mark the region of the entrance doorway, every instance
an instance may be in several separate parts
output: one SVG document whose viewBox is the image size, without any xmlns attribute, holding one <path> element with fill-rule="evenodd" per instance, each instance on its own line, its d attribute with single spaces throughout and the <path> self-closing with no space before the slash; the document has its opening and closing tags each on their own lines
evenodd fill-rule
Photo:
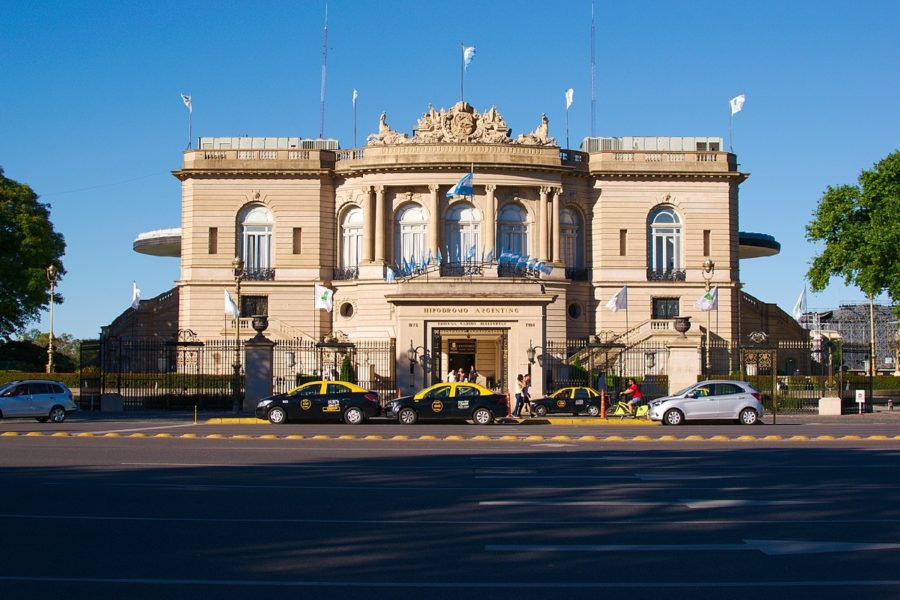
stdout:
<svg viewBox="0 0 900 600">
<path fill-rule="evenodd" d="M 477 382 L 490 388 L 506 389 L 506 367 L 508 363 L 507 348 L 508 329 L 452 328 L 436 328 L 431 331 L 433 361 L 432 384 L 445 380 L 450 369 L 455 371 L 462 369 L 467 375 L 473 365 L 479 374 Z"/>
</svg>

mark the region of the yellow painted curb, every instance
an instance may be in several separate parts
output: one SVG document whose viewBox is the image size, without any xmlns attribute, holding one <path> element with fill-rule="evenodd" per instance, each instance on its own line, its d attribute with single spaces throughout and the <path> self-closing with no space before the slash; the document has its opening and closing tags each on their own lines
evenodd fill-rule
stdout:
<svg viewBox="0 0 900 600">
<path fill-rule="evenodd" d="M 819 441 L 832 441 L 836 439 L 834 436 L 828 435 L 820 435 L 813 438 Z"/>
<path fill-rule="evenodd" d="M 377 435 L 368 435 L 363 438 L 363 439 L 368 440 L 383 440 L 385 436 Z"/>
<path fill-rule="evenodd" d="M 278 436 L 273 434 L 265 434 L 257 437 L 259 438 L 257 439 L 278 439 Z"/>
<path fill-rule="evenodd" d="M 499 441 L 516 441 L 519 439 L 517 436 L 511 435 L 503 435 L 496 439 Z"/>
<path fill-rule="evenodd" d="M 457 435 L 449 435 L 443 438 L 446 441 L 462 441 L 464 440 L 463 436 Z"/>
<path fill-rule="evenodd" d="M 0 436 L 5 437 L 13 437 L 18 436 L 18 432 L 12 431 L 6 431 L 8 432 L 3 432 Z"/>
<path fill-rule="evenodd" d="M 181 435 L 182 438 L 187 439 L 195 439 L 198 437 L 197 434 L 191 433 L 188 433 Z"/>
<path fill-rule="evenodd" d="M 765 441 L 780 441 L 784 438 L 783 437 L 779 435 L 768 435 L 763 438 L 761 438 Z"/>
<path fill-rule="evenodd" d="M 607 436 L 604 440 L 608 442 L 615 441 L 625 441 L 625 438 L 621 436 Z"/>
<path fill-rule="evenodd" d="M 94 437 L 94 434 L 90 432 L 83 432 L 76 434 L 76 437 Z"/>
<path fill-rule="evenodd" d="M 158 433 L 154 435 L 154 437 L 159 438 L 170 438 L 174 436 L 170 433 Z"/>
<path fill-rule="evenodd" d="M 708 438 L 709 441 L 729 441 L 732 439 L 727 436 L 723 435 L 715 435 Z"/>
<path fill-rule="evenodd" d="M 540 435 L 530 435 L 526 437 L 525 436 L 524 441 L 544 441 L 544 436 Z"/>
<path fill-rule="evenodd" d="M 889 439 L 888 436 L 882 435 L 871 435 L 866 438 L 866 439 L 871 440 L 876 440 L 880 441 Z"/>
<path fill-rule="evenodd" d="M 417 440 L 422 441 L 435 441 L 438 439 L 437 436 L 431 435 L 421 435 L 416 438 Z"/>
<path fill-rule="evenodd" d="M 658 438 L 658 441 L 676 441 L 679 439 L 675 436 L 671 435 L 663 435 Z"/>
<path fill-rule="evenodd" d="M 390 438 L 390 439 L 394 441 L 401 441 L 410 440 L 409 436 L 405 435 L 395 435 Z"/>
<path fill-rule="evenodd" d="M 251 439 L 251 435 L 241 434 L 237 434 L 230 436 L 230 439 Z M 155 437 L 161 437 L 165 435 L 166 434 L 159 434 Z"/>
<path fill-rule="evenodd" d="M 685 441 L 703 441 L 706 439 L 704 436 L 696 435 L 689 435 L 682 439 Z"/>
<path fill-rule="evenodd" d="M 40 432 L 29 432 L 24 435 L 27 437 L 42 437 L 44 433 Z"/>
<path fill-rule="evenodd" d="M 787 439 L 790 441 L 809 441 L 810 437 L 803 435 L 794 435 Z"/>
<path fill-rule="evenodd" d="M 577 439 L 578 441 L 595 442 L 600 441 L 598 440 L 600 439 L 595 436 L 591 435 L 585 435 L 578 438 Z"/>
<path fill-rule="evenodd" d="M 268 420 L 263 419 L 259 419 L 255 417 L 211 417 L 204 422 L 207 424 L 216 424 L 220 425 L 225 424 L 270 424 Z"/>
<path fill-rule="evenodd" d="M 473 441 L 490 441 L 492 438 L 490 436 L 484 435 L 477 435 L 470 439 Z"/>
<path fill-rule="evenodd" d="M 346 435 L 341 435 L 336 438 L 339 440 L 355 440 L 359 439 L 359 437 L 355 435 L 349 434 L 344 434 Z"/>
<path fill-rule="evenodd" d="M 51 437 L 69 437 L 69 433 L 67 432 L 55 432 L 57 433 L 53 433 Z"/>
<path fill-rule="evenodd" d="M 755 436 L 747 435 L 742 435 L 735 438 L 738 441 L 756 441 L 757 438 Z"/>
<path fill-rule="evenodd" d="M 632 438 L 632 441 L 642 442 L 646 442 L 653 441 L 651 440 L 653 439 L 648 436 L 644 435 L 639 435 Z"/>
<path fill-rule="evenodd" d="M 221 434 L 210 434 L 206 436 L 204 436 L 208 439 L 222 439 L 225 437 Z"/>
<path fill-rule="evenodd" d="M 551 441 L 571 441 L 571 437 L 564 435 L 558 435 L 550 438 Z"/>
<path fill-rule="evenodd" d="M 845 435 L 840 438 L 840 439 L 845 440 L 862 440 L 861 436 L 855 435 Z"/>
<path fill-rule="evenodd" d="M 128 436 L 128 437 L 135 438 L 143 438 L 147 437 L 146 434 L 137 432 L 139 433 L 133 433 Z"/>
<path fill-rule="evenodd" d="M 103 435 L 103 437 L 105 437 L 116 438 L 121 437 L 119 433 L 114 432 L 110 432 Z"/>
<path fill-rule="evenodd" d="M 303 435 L 299 434 L 290 434 L 285 437 L 285 439 L 292 440 L 301 440 L 306 438 Z"/>
<path fill-rule="evenodd" d="M 327 435 L 317 434 L 319 435 L 315 435 L 310 439 L 317 440 L 332 440 L 331 436 Z"/>
</svg>

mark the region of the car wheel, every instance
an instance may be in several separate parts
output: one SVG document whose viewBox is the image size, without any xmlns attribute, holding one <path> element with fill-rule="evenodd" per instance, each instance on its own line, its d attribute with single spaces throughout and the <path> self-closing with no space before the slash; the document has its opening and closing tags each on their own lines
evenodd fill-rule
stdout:
<svg viewBox="0 0 900 600">
<path fill-rule="evenodd" d="M 599 416 L 600 412 L 600 407 L 595 405 L 589 405 L 587 408 L 587 412 L 589 416 L 594 417 L 595 417 Z"/>
<path fill-rule="evenodd" d="M 489 409 L 483 408 L 479 408 L 474 411 L 472 418 L 475 423 L 479 425 L 489 425 L 493 420 L 493 416 Z"/>
<path fill-rule="evenodd" d="M 548 412 L 547 407 L 543 405 L 537 405 L 535 408 L 535 412 L 537 416 L 542 417 L 546 416 Z"/>
<path fill-rule="evenodd" d="M 49 417 L 36 417 L 36 420 L 41 423 L 46 423 L 49 419 Z"/>
<path fill-rule="evenodd" d="M 64 421 L 66 417 L 65 409 L 61 406 L 54 406 L 50 411 L 48 419 L 55 423 L 60 423 Z"/>
<path fill-rule="evenodd" d="M 408 425 L 414 425 L 417 421 L 417 415 L 414 409 L 407 407 L 400 410 L 398 414 L 398 419 L 401 424 Z"/>
<path fill-rule="evenodd" d="M 284 409 L 280 407 L 274 407 L 269 410 L 267 416 L 270 423 L 275 424 L 283 424 L 287 422 L 287 417 L 286 413 Z"/>
<path fill-rule="evenodd" d="M 361 410 L 357 407 L 349 407 L 344 413 L 343 419 L 346 424 L 356 425 L 361 424 L 364 420 L 364 416 Z"/>
<path fill-rule="evenodd" d="M 758 419 L 758 413 L 754 409 L 750 408 L 745 408 L 740 412 L 739 416 L 739 420 L 741 424 L 746 425 L 753 425 L 757 423 Z"/>
<path fill-rule="evenodd" d="M 676 409 L 671 409 L 666 411 L 663 417 L 663 423 L 667 425 L 671 425 L 676 426 L 682 424 L 684 420 L 684 416 L 682 412 Z"/>
</svg>

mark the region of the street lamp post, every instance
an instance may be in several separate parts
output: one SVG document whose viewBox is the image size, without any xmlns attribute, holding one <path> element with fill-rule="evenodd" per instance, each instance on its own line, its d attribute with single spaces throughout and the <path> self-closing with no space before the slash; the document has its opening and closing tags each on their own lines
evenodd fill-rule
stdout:
<svg viewBox="0 0 900 600">
<path fill-rule="evenodd" d="M 710 319 L 711 308 L 706 311 L 707 317 L 705 340 L 704 365 L 704 373 L 708 378 L 710 366 Z M 705 292 L 708 294 L 711 288 L 711 281 L 714 275 L 715 269 L 715 263 L 711 259 L 707 259 L 703 262 L 702 269 L 702 274 L 705 284 Z"/>
<path fill-rule="evenodd" d="M 58 276 L 58 269 L 52 264 L 46 268 L 46 275 L 49 283 L 50 289 L 49 322 L 48 351 L 48 359 L 46 369 L 47 373 L 53 373 L 53 343 L 54 339 L 53 322 L 53 311 L 55 287 Z"/>
<path fill-rule="evenodd" d="M 529 346 L 526 350 L 526 355 L 529 363 L 528 368 L 528 375 L 531 376 L 531 367 L 535 362 L 537 354 L 537 350 L 545 350 L 545 348 L 540 346 L 534 347 L 531 340 L 529 342 Z"/>
<path fill-rule="evenodd" d="M 236 287 L 236 302 L 238 309 L 238 315 L 235 320 L 236 324 L 235 330 L 236 350 L 233 365 L 233 391 L 234 395 L 233 408 L 233 413 L 238 414 L 241 412 L 242 406 L 240 395 L 241 350 L 240 343 L 241 291 L 240 291 L 244 268 L 244 264 L 241 258 L 236 256 L 232 263 L 233 270 Z"/>
</svg>

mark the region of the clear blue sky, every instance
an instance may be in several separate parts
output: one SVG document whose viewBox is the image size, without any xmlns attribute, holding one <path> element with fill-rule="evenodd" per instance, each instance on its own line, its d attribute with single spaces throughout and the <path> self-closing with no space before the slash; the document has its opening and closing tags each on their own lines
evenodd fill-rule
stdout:
<svg viewBox="0 0 900 600">
<path fill-rule="evenodd" d="M 143 256 L 132 251 L 133 238 L 145 230 L 180 226 L 180 185 L 169 171 L 179 168 L 187 137 L 187 113 L 178 93 L 193 95 L 193 136 L 318 136 L 323 1 L 31 2 L 0 0 L 0 162 L 7 177 L 30 184 L 52 208 L 52 222 L 67 240 L 66 277 L 58 287 L 66 302 L 55 310 L 55 331 L 91 338 L 130 304 L 132 279 L 148 299 L 171 288 L 179 275 L 177 259 Z M 596 0 L 597 135 L 720 136 L 728 140 L 729 97 L 746 93 L 745 109 L 734 118 L 734 149 L 749 180 L 740 187 L 740 230 L 773 234 L 783 247 L 780 256 L 741 262 L 742 278 L 749 293 L 790 310 L 803 287 L 803 277 L 815 248 L 805 241 L 804 228 L 827 185 L 854 183 L 859 172 L 900 147 L 900 67 L 900 3 L 893 1 L 698 1 L 684 2 Z M 351 91 L 357 87 L 359 140 L 376 129 L 379 112 L 387 111 L 391 127 L 408 133 L 428 104 L 449 108 L 459 97 L 459 43 L 478 47 L 466 79 L 466 99 L 481 111 L 495 104 L 516 134 L 533 129 L 545 111 L 556 139 L 565 140 L 564 89 L 576 90 L 569 118 L 572 146 L 590 133 L 590 0 L 559 2 L 512 0 L 433 2 L 418 0 L 373 2 L 329 1 L 329 44 L 325 134 L 353 146 Z M 835 281 L 825 293 L 809 296 L 810 309 L 864 301 L 861 292 Z"/>
</svg>

